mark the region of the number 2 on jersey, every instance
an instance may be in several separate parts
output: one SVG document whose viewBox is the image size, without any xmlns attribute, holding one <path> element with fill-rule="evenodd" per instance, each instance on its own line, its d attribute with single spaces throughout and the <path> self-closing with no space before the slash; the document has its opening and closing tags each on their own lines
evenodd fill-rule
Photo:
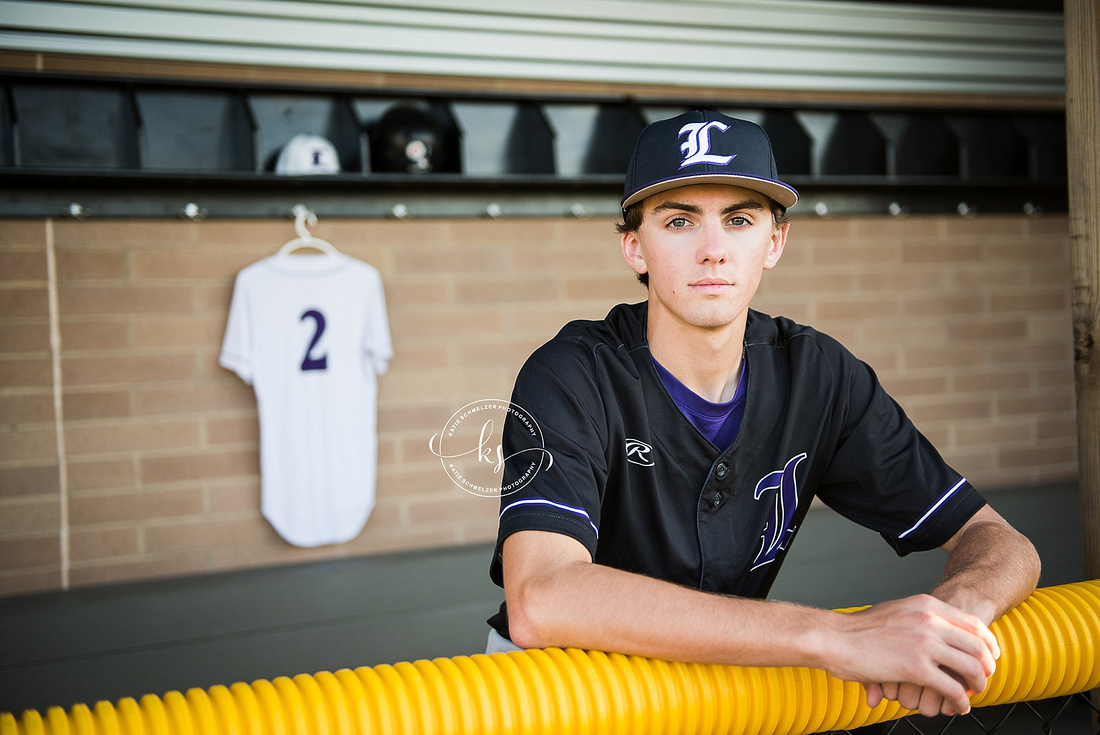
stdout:
<svg viewBox="0 0 1100 735">
<path fill-rule="evenodd" d="M 309 309 L 301 315 L 300 320 L 304 321 L 307 317 L 313 319 L 315 327 L 313 335 L 305 353 L 300 367 L 302 371 L 327 370 L 327 354 L 315 355 L 314 351 L 325 330 L 326 324 L 324 315 L 316 309 Z"/>
</svg>

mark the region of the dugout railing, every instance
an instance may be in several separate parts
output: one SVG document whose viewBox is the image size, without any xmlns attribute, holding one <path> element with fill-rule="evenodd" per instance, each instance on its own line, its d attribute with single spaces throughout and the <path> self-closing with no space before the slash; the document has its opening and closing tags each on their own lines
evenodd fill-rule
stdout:
<svg viewBox="0 0 1100 735">
<path fill-rule="evenodd" d="M 811 668 L 740 667 L 681 663 L 573 649 L 538 649 L 506 654 L 463 656 L 295 676 L 134 698 L 22 714 L 0 713 L 0 735 L 71 733 L 165 734 L 297 733 L 391 733 L 405 735 L 527 733 L 723 733 L 751 735 L 852 731 L 893 733 L 974 732 L 1008 732 L 1006 724 L 1017 711 L 1036 713 L 1031 732 L 1051 732 L 1071 708 L 1085 707 L 1087 724 L 1074 726 L 1085 731 L 1096 726 L 1096 710 L 1082 694 L 1100 686 L 1100 584 L 1099 580 L 1038 589 L 1023 603 L 991 626 L 1003 653 L 985 691 L 971 698 L 976 710 L 967 717 L 921 721 L 892 701 L 867 708 L 862 687 Z M 1051 717 L 1040 712 L 1052 703 L 1059 709 Z M 1007 716 L 991 708 L 1008 706 Z"/>
</svg>

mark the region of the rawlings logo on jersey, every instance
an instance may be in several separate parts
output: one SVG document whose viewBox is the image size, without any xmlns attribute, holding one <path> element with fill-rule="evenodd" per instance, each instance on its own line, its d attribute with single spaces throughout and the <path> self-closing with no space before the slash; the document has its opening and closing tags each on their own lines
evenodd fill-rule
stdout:
<svg viewBox="0 0 1100 735">
<path fill-rule="evenodd" d="M 683 126 L 678 133 L 678 138 L 687 135 L 686 141 L 679 146 L 684 156 L 679 168 L 700 164 L 710 164 L 722 166 L 728 165 L 737 155 L 721 156 L 710 154 L 711 141 L 710 137 L 713 130 L 725 132 L 730 126 L 718 121 L 688 123 Z"/>
<path fill-rule="evenodd" d="M 639 440 L 627 438 L 625 444 L 626 454 L 626 458 L 628 462 L 641 466 L 650 467 L 654 466 L 654 461 L 649 457 L 652 451 L 652 447 L 646 443 Z"/>
<path fill-rule="evenodd" d="M 774 561 L 780 550 L 784 549 L 797 528 L 790 526 L 797 504 L 798 498 L 796 472 L 798 466 L 807 456 L 806 452 L 789 459 L 784 468 L 770 473 L 759 481 L 754 492 L 754 497 L 757 501 L 769 490 L 776 490 L 773 510 L 763 530 L 761 547 L 752 565 L 752 570 Z"/>
</svg>

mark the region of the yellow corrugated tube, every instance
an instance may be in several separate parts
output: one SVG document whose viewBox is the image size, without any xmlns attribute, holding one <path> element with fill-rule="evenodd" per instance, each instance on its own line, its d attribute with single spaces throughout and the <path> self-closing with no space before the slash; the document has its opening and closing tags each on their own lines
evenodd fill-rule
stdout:
<svg viewBox="0 0 1100 735">
<path fill-rule="evenodd" d="M 661 733 L 797 734 L 852 728 L 907 715 L 895 702 L 868 709 L 861 685 L 836 679 L 818 670 L 803 668 L 757 668 L 677 663 L 598 652 L 554 648 L 503 654 L 463 656 L 256 681 L 141 698 L 74 706 L 68 713 L 56 706 L 44 714 L 30 709 L 18 721 L 12 714 L 0 714 L 0 735 L 93 735 L 345 735 L 373 733 L 418 735 L 580 733 L 595 735 Z M 1100 685 L 1100 580 L 1043 588 L 992 626 L 1003 653 L 986 690 L 972 699 L 977 707 L 1047 698 L 1090 690 Z"/>
</svg>

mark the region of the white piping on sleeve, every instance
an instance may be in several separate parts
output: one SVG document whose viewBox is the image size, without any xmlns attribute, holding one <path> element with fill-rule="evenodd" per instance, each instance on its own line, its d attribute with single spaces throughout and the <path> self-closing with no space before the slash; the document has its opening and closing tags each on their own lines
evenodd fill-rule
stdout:
<svg viewBox="0 0 1100 735">
<path fill-rule="evenodd" d="M 518 500 L 508 505 L 502 510 L 498 519 L 503 517 L 508 511 L 518 506 L 527 505 L 545 505 L 561 509 L 583 517 L 587 520 L 598 538 L 598 528 L 592 521 L 589 515 L 584 509 L 553 502 L 543 498 L 529 498 Z"/>
<path fill-rule="evenodd" d="M 899 539 L 905 538 L 920 527 L 932 514 L 967 482 L 964 477 L 935 502 L 913 526 L 899 535 Z"/>
</svg>

